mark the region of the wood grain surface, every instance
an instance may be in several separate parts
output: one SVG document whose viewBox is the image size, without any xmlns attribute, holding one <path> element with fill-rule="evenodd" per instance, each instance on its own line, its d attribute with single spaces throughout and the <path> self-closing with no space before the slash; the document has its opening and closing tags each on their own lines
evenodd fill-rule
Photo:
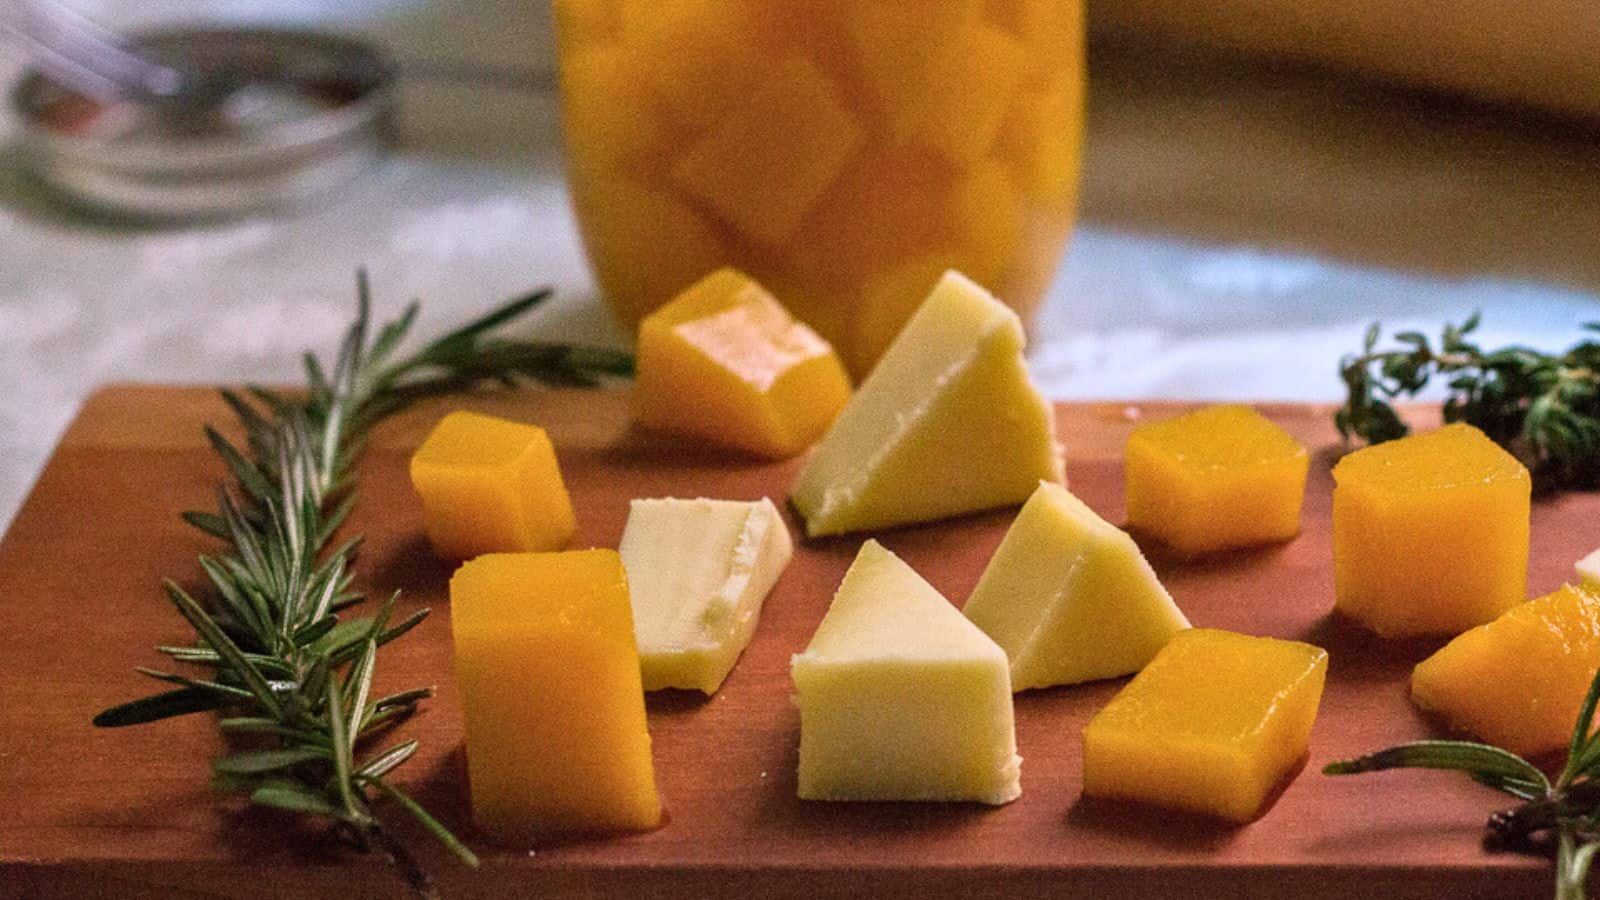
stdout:
<svg viewBox="0 0 1600 900">
<path fill-rule="evenodd" d="M 437 614 L 380 656 L 379 690 L 437 683 L 440 694 L 403 730 L 423 743 L 401 780 L 484 854 L 483 868 L 466 871 L 408 830 L 450 897 L 986 897 L 1549 896 L 1550 875 L 1543 861 L 1484 852 L 1482 822 L 1504 799 L 1451 774 L 1405 772 L 1334 780 L 1317 773 L 1326 761 L 1439 731 L 1406 702 L 1409 668 L 1437 643 L 1384 643 L 1331 615 L 1330 466 L 1338 451 L 1326 408 L 1266 406 L 1265 411 L 1315 449 L 1302 535 L 1290 544 L 1186 565 L 1153 551 L 1153 564 L 1195 624 L 1310 641 L 1331 652 L 1329 679 L 1306 766 L 1257 822 L 1240 828 L 1080 797 L 1080 729 L 1122 682 L 1028 692 L 1015 701 L 1024 795 L 1011 805 L 824 804 L 795 799 L 798 717 L 790 698 L 788 657 L 805 646 L 860 538 L 806 542 L 770 597 L 752 645 L 717 696 L 659 693 L 648 699 L 658 779 L 669 818 L 652 833 L 498 851 L 472 835 L 467 819 L 458 699 L 451 676 L 446 587 L 450 569 L 429 554 L 405 471 L 408 454 L 443 411 L 463 405 L 540 424 L 552 433 L 581 524 L 573 546 L 615 546 L 633 496 L 784 497 L 797 463 L 765 464 L 711 455 L 629 429 L 622 394 L 546 391 L 487 395 L 428 405 L 381 426 L 361 467 L 362 499 L 351 526 L 367 534 L 358 582 L 375 593 L 403 589 L 402 611 L 426 604 Z M 66 435 L 0 548 L 0 895 L 8 897 L 360 897 L 399 894 L 384 866 L 328 850 L 319 831 L 211 792 L 204 760 L 224 749 L 206 715 L 110 732 L 89 726 L 95 711 L 151 689 L 131 668 L 162 662 L 151 646 L 186 639 L 186 628 L 157 590 L 163 574 L 197 583 L 196 553 L 209 548 L 175 513 L 210 503 L 223 472 L 200 436 L 200 424 L 228 418 L 209 390 L 114 386 L 92 396 Z M 1176 413 L 1175 405 L 1062 405 L 1059 424 L 1072 490 L 1114 522 L 1122 516 L 1120 445 L 1135 421 Z M 964 601 L 1012 516 L 1006 510 L 878 535 L 956 604 Z M 1530 593 L 1549 591 L 1568 578 L 1572 561 L 1600 539 L 1600 495 L 1571 495 L 1534 504 Z"/>
</svg>

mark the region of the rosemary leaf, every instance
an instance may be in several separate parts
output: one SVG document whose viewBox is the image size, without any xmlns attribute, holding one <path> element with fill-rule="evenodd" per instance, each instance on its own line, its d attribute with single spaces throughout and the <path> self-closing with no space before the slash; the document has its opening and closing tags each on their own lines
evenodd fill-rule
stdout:
<svg viewBox="0 0 1600 900">
<path fill-rule="evenodd" d="M 381 647 L 409 632 L 429 614 L 422 608 L 391 622 L 397 595 L 391 595 L 374 616 L 340 619 L 336 612 L 361 601 L 352 569 L 360 535 L 331 545 L 357 504 L 352 472 L 372 425 L 419 399 L 485 385 L 510 385 L 524 379 L 552 385 L 588 385 L 633 371 L 631 357 L 612 351 L 498 337 L 496 331 L 534 309 L 550 292 L 539 291 L 498 308 L 403 357 L 398 354 L 419 314 L 415 302 L 371 338 L 369 285 L 364 271 L 357 274 L 357 315 L 342 339 L 331 368 L 309 353 L 302 360 L 307 382 L 304 393 L 277 392 L 253 385 L 220 393 L 243 429 L 243 442 L 230 441 L 208 426 L 205 435 L 233 480 L 219 490 L 216 510 L 183 513 L 184 521 L 223 544 L 223 551 L 198 558 L 209 588 L 195 597 L 170 579 L 162 583 L 168 598 L 195 631 L 195 643 L 157 648 L 175 661 L 209 670 L 205 678 L 143 669 L 144 674 L 182 687 L 110 708 L 94 718 L 96 726 L 119 727 L 199 712 L 226 710 L 217 727 L 225 734 L 250 738 L 249 748 L 212 761 L 217 789 L 242 792 L 258 805 L 324 818 L 336 833 L 391 860 L 404 883 L 418 896 L 434 896 L 431 880 L 412 854 L 385 829 L 372 801 L 391 802 L 413 817 L 467 865 L 478 864 L 472 852 L 387 776 L 418 752 L 416 740 L 403 741 L 355 765 L 355 746 L 400 722 L 434 691 L 425 686 L 370 699 Z"/>
</svg>

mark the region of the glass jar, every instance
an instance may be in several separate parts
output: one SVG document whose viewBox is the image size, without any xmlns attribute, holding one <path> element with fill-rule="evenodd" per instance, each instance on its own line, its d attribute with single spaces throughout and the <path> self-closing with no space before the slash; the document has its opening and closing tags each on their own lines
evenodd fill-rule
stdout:
<svg viewBox="0 0 1600 900">
<path fill-rule="evenodd" d="M 784 305 L 835 344 L 857 377 L 864 375 L 944 270 L 955 267 L 986 286 L 1028 318 L 1048 287 L 1074 221 L 1084 105 L 1083 13 L 1081 0 L 555 0 L 569 188 L 586 252 L 608 304 L 627 327 L 714 268 L 732 264 L 764 283 Z"/>
</svg>

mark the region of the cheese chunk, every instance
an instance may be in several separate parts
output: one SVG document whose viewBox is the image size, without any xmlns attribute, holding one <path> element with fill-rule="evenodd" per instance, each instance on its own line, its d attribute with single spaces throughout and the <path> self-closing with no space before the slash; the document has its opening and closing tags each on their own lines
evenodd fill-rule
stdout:
<svg viewBox="0 0 1600 900">
<path fill-rule="evenodd" d="M 1521 755 L 1532 755 L 1564 748 L 1568 743 L 1581 705 L 1600 664 L 1600 594 L 1568 585 L 1548 595 L 1516 606 L 1490 623 L 1465 631 L 1414 668 L 1411 697 L 1420 706 L 1436 713 L 1464 732 Z"/>
<path fill-rule="evenodd" d="M 1453 634 L 1490 621 L 1525 600 L 1530 535 L 1531 479 L 1523 464 L 1471 425 L 1455 424 L 1368 447 L 1345 456 L 1334 468 L 1333 537 L 1336 609 L 1384 637 Z"/>
<path fill-rule="evenodd" d="M 1243 635 L 1211 629 L 1189 629 L 1177 635 L 1084 729 L 1083 788 L 1085 795 L 1133 800 L 1206 814 L 1242 824 L 1258 815 L 1266 798 L 1305 754 L 1325 682 L 1328 655 L 1322 649 L 1299 642 Z"/>
<path fill-rule="evenodd" d="M 538 840 L 552 833 L 648 829 L 657 825 L 660 817 L 626 577 L 618 554 L 610 549 L 556 553 L 488 554 L 461 565 L 450 581 L 451 620 L 456 674 L 466 730 L 466 757 L 474 824 L 496 839 L 513 844 Z"/>
<path fill-rule="evenodd" d="M 488 552 L 545 551 L 564 548 L 576 528 L 575 518 L 551 442 L 543 430 L 535 426 L 459 410 L 442 418 L 410 460 L 409 475 L 422 505 L 424 526 L 436 553 L 445 559 L 464 560 Z"/>
<path fill-rule="evenodd" d="M 750 502 L 702 499 L 642 499 L 632 501 L 619 549 L 628 576 L 644 689 L 682 688 L 715 693 L 753 636 L 765 597 L 792 557 L 793 544 L 780 513 L 769 499 Z"/>
<path fill-rule="evenodd" d="M 789 458 L 807 448 L 820 437 L 847 402 L 851 391 L 848 377 L 834 349 L 806 325 L 795 320 L 762 286 L 740 272 L 725 268 L 712 273 L 645 318 L 638 335 L 636 384 L 632 395 L 636 419 L 643 425 L 687 435 L 768 458 Z"/>
<path fill-rule="evenodd" d="M 874 541 L 867 541 L 852 564 L 807 649 L 792 659 L 792 671 L 801 717 L 799 796 L 803 799 L 973 801 L 1000 805 L 1020 795 L 1019 758 L 1016 754 L 1011 691 L 1005 654 L 904 562 Z"/>
<path fill-rule="evenodd" d="M 932 520 L 1025 501 L 1041 480 L 1064 482 L 1060 449 L 1054 441 L 1054 412 L 1029 379 L 1023 357 L 1024 335 L 1017 315 L 960 273 L 948 271 L 897 337 L 822 440 L 794 485 L 792 502 L 805 519 L 809 536 L 828 535 Z"/>
<path fill-rule="evenodd" d="M 1010 661 L 1012 686 L 1015 691 L 1116 677 L 1139 671 L 1188 623 L 1130 536 L 1110 524 L 1061 486 L 1044 481 L 1026 503 L 999 546 L 963 610 L 965 615 L 1004 649 Z"/>
<path fill-rule="evenodd" d="M 1600 549 L 1596 549 L 1581 560 L 1574 567 L 1580 583 L 1600 590 Z"/>
</svg>

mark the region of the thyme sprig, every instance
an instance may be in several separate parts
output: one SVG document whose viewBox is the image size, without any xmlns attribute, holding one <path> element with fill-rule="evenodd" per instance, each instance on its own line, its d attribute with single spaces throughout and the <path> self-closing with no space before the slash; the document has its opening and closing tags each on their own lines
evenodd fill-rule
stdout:
<svg viewBox="0 0 1600 900">
<path fill-rule="evenodd" d="M 1492 849 L 1548 855 L 1556 858 L 1555 900 L 1583 900 L 1588 873 L 1596 852 L 1600 850 L 1600 734 L 1594 734 L 1594 717 L 1600 697 L 1600 673 L 1596 675 L 1579 712 L 1569 744 L 1566 763 L 1553 782 L 1539 768 L 1516 754 L 1487 744 L 1462 741 L 1421 741 L 1403 744 L 1357 758 L 1328 764 L 1323 771 L 1329 775 L 1346 775 L 1400 768 L 1444 769 L 1464 772 L 1475 781 L 1518 798 L 1519 805 L 1494 814 L 1487 820 L 1485 844 Z"/>
<path fill-rule="evenodd" d="M 1443 404 L 1444 421 L 1471 423 L 1525 462 L 1542 489 L 1589 489 L 1600 486 L 1600 338 L 1589 337 L 1561 353 L 1548 353 L 1518 345 L 1487 351 L 1469 339 L 1481 322 L 1476 313 L 1459 325 L 1446 325 L 1436 348 L 1422 332 L 1406 331 L 1393 335 L 1400 348 L 1377 350 L 1381 329 L 1375 322 L 1366 333 L 1361 352 L 1341 359 L 1340 372 L 1349 396 L 1334 418 L 1341 435 L 1377 444 L 1409 433 L 1391 403 L 1397 398 L 1417 396 L 1435 377 L 1447 379 L 1448 393 Z M 1583 326 L 1588 332 L 1600 332 L 1599 322 Z"/>
<path fill-rule="evenodd" d="M 429 614 L 426 608 L 395 618 L 397 594 L 385 598 L 369 616 L 344 616 L 342 611 L 362 601 L 352 569 L 359 536 L 331 544 L 356 502 L 353 468 L 373 424 L 418 400 L 491 382 L 509 385 L 524 379 L 552 385 L 595 385 L 602 377 L 631 375 L 631 357 L 614 351 L 507 338 L 497 332 L 548 298 L 547 289 L 513 301 L 403 357 L 396 354 L 419 313 L 415 302 L 399 318 L 369 334 L 369 286 L 364 271 L 358 274 L 358 311 L 329 370 L 309 351 L 303 358 L 307 384 L 302 394 L 251 387 L 245 392 L 221 391 L 245 432 L 240 446 L 208 426 L 205 435 L 232 475 L 232 484 L 219 488 L 216 512 L 184 512 L 186 522 L 224 543 L 223 552 L 198 558 L 209 588 L 197 598 L 171 579 L 162 582 L 166 596 L 196 632 L 193 644 L 157 647 L 173 661 L 209 670 L 202 678 L 142 667 L 139 673 L 177 687 L 103 711 L 93 721 L 104 728 L 140 724 L 189 713 L 223 711 L 217 726 L 233 740 L 234 752 L 211 761 L 217 787 L 247 795 L 251 803 L 326 819 L 355 847 L 387 855 L 415 894 L 433 896 L 431 878 L 379 818 L 377 800 L 387 801 L 412 816 L 468 866 L 478 864 L 473 852 L 388 777 L 419 748 L 414 738 L 379 747 L 379 741 L 434 692 L 429 686 L 373 697 L 372 688 L 379 648 L 414 628 Z"/>
</svg>

